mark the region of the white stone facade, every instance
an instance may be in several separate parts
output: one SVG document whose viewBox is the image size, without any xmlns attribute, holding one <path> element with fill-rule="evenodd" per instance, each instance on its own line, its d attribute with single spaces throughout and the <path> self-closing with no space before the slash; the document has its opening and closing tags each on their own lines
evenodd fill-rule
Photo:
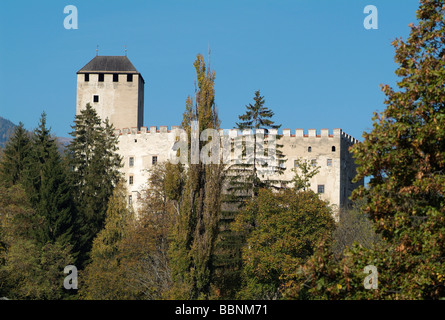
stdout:
<svg viewBox="0 0 445 320">
<path fill-rule="evenodd" d="M 262 178 L 279 179 L 286 182 L 291 181 L 294 175 L 293 169 L 297 158 L 309 161 L 315 161 L 314 165 L 320 167 L 319 172 L 310 182 L 312 191 L 320 193 L 321 198 L 340 208 L 346 206 L 349 202 L 348 198 L 356 187 L 364 183 L 351 183 L 357 169 L 351 154 L 348 150 L 357 140 L 346 134 L 340 129 L 335 129 L 331 132 L 327 129 L 322 129 L 318 135 L 315 129 L 310 129 L 306 135 L 302 129 L 297 129 L 291 135 L 291 130 L 285 129 L 280 133 L 283 137 L 277 142 L 283 146 L 281 149 L 286 159 L 284 175 L 259 176 Z M 143 126 L 140 130 L 136 128 L 130 129 L 116 130 L 115 134 L 119 135 L 119 152 L 123 158 L 124 165 L 122 171 L 126 179 L 129 192 L 132 202 L 136 203 L 138 199 L 146 188 L 149 175 L 148 170 L 157 163 L 168 161 L 180 129 L 174 126 L 170 130 L 165 126 L 147 128 Z M 242 137 L 243 133 L 231 128 L 227 134 L 233 143 L 234 139 Z M 232 160 L 236 158 L 232 151 Z M 225 134 L 220 129 L 220 135 Z"/>
<path fill-rule="evenodd" d="M 94 59 L 77 74 L 77 114 L 90 102 L 102 119 L 108 118 L 116 129 L 115 134 L 119 135 L 119 152 L 123 158 L 124 165 L 122 171 L 127 182 L 129 203 L 135 204 L 147 187 L 149 175 L 148 170 L 154 165 L 168 160 L 180 128 L 174 126 L 169 130 L 167 126 L 153 127 L 147 128 L 142 126 L 144 98 L 144 80 L 126 57 L 103 57 Z M 269 176 L 269 178 L 290 181 L 294 175 L 292 169 L 297 159 L 313 161 L 315 165 L 320 167 L 319 173 L 310 180 L 312 190 L 321 194 L 321 198 L 340 208 L 348 205 L 348 199 L 354 189 L 364 182 L 351 183 L 356 171 L 356 166 L 348 148 L 359 141 L 345 133 L 340 129 L 335 129 L 331 132 L 327 129 L 322 129 L 318 132 L 314 129 L 310 129 L 306 132 L 302 129 L 297 129 L 293 132 L 289 129 L 282 129 L 282 138 L 278 143 L 283 145 L 282 150 L 286 160 L 284 174 L 279 176 Z M 220 135 L 226 135 L 233 139 L 238 139 L 247 133 L 233 129 L 219 131 Z M 120 64 L 118 69 L 114 70 L 108 61 L 116 61 Z M 95 65 L 108 70 L 95 70 Z M 128 81 L 128 74 L 132 74 L 132 81 Z M 98 96 L 99 101 L 94 103 L 94 96 Z M 276 133 L 269 130 L 269 134 Z"/>
</svg>

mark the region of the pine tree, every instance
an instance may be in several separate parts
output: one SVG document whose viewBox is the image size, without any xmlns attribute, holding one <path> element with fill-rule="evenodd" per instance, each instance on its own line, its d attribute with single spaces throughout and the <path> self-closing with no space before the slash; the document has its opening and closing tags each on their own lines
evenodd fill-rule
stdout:
<svg viewBox="0 0 445 320">
<path fill-rule="evenodd" d="M 76 117 L 75 124 L 71 127 L 75 130 L 71 134 L 74 138 L 68 146 L 68 161 L 71 168 L 70 180 L 74 191 L 74 198 L 77 210 L 76 228 L 77 232 L 77 248 L 80 252 L 80 265 L 85 265 L 88 259 L 88 255 L 91 249 L 93 239 L 103 227 L 108 201 L 112 194 L 114 188 L 122 177 L 119 170 L 122 165 L 122 157 L 117 154 L 118 137 L 114 136 L 112 126 L 107 120 L 103 123 L 92 106 L 88 104 Z"/>
<path fill-rule="evenodd" d="M 171 247 L 170 246 L 172 273 L 175 283 L 178 287 L 178 296 L 185 298 L 208 298 L 211 294 L 211 288 L 214 272 L 213 258 L 215 242 L 217 238 L 219 224 L 222 182 L 223 182 L 223 166 L 219 164 L 189 164 L 186 174 L 186 180 L 181 197 L 180 214 Z M 191 139 L 192 121 L 196 120 L 200 123 L 197 129 L 199 136 L 204 129 L 219 129 L 219 122 L 215 105 L 214 81 L 215 75 L 213 71 L 207 69 L 202 55 L 198 55 L 194 64 L 197 75 L 197 87 L 195 93 L 196 100 L 194 105 L 192 97 L 188 97 L 182 125 L 188 134 L 190 143 Z M 199 150 L 206 144 L 200 141 Z"/>
<path fill-rule="evenodd" d="M 73 241 L 72 237 L 73 231 L 72 225 L 74 221 L 74 210 L 71 191 L 68 180 L 68 171 L 58 150 L 56 141 L 51 135 L 50 129 L 46 127 L 46 114 L 42 113 L 40 122 L 38 128 L 35 129 L 30 146 L 30 150 L 25 162 L 24 177 L 24 185 L 27 191 L 31 203 L 35 209 L 37 215 L 41 216 L 44 220 L 44 226 L 40 230 L 37 241 L 43 245 L 48 242 L 53 243 L 58 242 L 62 245 L 67 245 Z"/>
<path fill-rule="evenodd" d="M 29 134 L 25 129 L 23 123 L 19 122 L 19 126 L 15 127 L 13 134 L 2 151 L 0 162 L 0 181 L 7 186 L 11 186 L 20 182 L 24 170 L 25 160 L 29 154 L 30 144 L 30 138 Z"/>
</svg>

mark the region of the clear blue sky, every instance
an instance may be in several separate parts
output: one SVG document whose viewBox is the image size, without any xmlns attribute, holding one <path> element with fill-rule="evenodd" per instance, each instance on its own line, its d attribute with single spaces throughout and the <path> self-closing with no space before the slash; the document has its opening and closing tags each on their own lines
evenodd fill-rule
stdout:
<svg viewBox="0 0 445 320">
<path fill-rule="evenodd" d="M 129 58 L 145 79 L 145 126 L 180 125 L 187 95 L 193 94 L 195 74 L 193 64 L 197 53 L 207 54 L 209 44 L 211 48 L 211 64 L 216 73 L 216 99 L 223 128 L 232 128 L 258 88 L 265 97 L 267 105 L 275 112 L 275 119 L 284 129 L 339 128 L 361 140 L 362 131 L 370 131 L 372 112 L 384 110 L 384 96 L 379 87 L 380 83 L 396 85 L 394 50 L 390 43 L 397 37 L 407 38 L 409 32 L 408 24 L 415 21 L 418 0 L 172 0 L 82 0 L 27 1 L 17 0 L 0 2 L 0 115 L 16 123 L 22 121 L 28 129 L 36 128 L 41 111 L 47 112 L 48 123 L 57 135 L 67 137 L 75 115 L 76 95 L 76 72 L 94 57 L 99 44 L 99 55 L 123 55 L 126 44 Z M 374 5 L 378 8 L 379 30 L 367 30 L 362 26 L 366 15 L 362 11 L 366 5 Z M 66 16 L 62 11 L 66 5 L 75 5 L 78 10 L 78 30 L 66 30 L 62 24 Z"/>
</svg>

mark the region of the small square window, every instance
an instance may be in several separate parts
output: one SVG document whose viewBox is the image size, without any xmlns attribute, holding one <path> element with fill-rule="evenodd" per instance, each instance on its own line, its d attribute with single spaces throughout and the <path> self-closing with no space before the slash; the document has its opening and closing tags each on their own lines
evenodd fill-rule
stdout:
<svg viewBox="0 0 445 320">
<path fill-rule="evenodd" d="M 320 194 L 324 194 L 325 190 L 325 186 L 323 185 L 318 185 L 318 193 Z"/>
<path fill-rule="evenodd" d="M 85 82 L 89 82 L 89 74 L 87 73 L 85 74 L 84 75 L 84 80 Z"/>
<path fill-rule="evenodd" d="M 129 176 L 129 185 L 133 185 L 134 180 L 134 176 Z"/>
<path fill-rule="evenodd" d="M 127 74 L 127 82 L 133 82 L 133 74 Z"/>
<path fill-rule="evenodd" d="M 327 159 L 327 166 L 332 166 L 332 159 Z"/>
<path fill-rule="evenodd" d="M 134 157 L 130 157 L 129 160 L 129 167 L 133 167 L 134 165 Z"/>
<path fill-rule="evenodd" d="M 152 165 L 156 165 L 157 163 L 157 156 L 153 156 L 152 159 Z"/>
<path fill-rule="evenodd" d="M 113 74 L 113 82 L 118 82 L 119 80 L 119 75 L 117 74 Z"/>
<path fill-rule="evenodd" d="M 93 95 L 93 102 L 98 103 L 99 101 L 99 95 Z"/>
<path fill-rule="evenodd" d="M 104 74 L 99 74 L 98 77 L 98 81 L 100 82 L 104 82 Z"/>
</svg>

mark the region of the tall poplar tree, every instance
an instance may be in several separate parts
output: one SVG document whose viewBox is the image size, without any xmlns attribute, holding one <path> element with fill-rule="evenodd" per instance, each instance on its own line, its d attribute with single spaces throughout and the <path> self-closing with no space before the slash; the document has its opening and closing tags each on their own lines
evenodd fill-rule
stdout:
<svg viewBox="0 0 445 320">
<path fill-rule="evenodd" d="M 178 295 L 183 298 L 208 298 L 211 294 L 211 286 L 214 273 L 213 256 L 215 243 L 218 232 L 220 214 L 221 192 L 223 177 L 223 166 L 219 164 L 204 164 L 200 161 L 199 164 L 190 163 L 186 173 L 186 180 L 183 190 L 180 214 L 172 243 L 170 248 L 172 272 L 175 283 L 179 286 Z M 199 54 L 196 59 L 194 65 L 197 77 L 195 95 L 195 102 L 192 97 L 187 98 L 185 111 L 182 125 L 188 134 L 191 142 L 192 121 L 198 121 L 200 126 L 196 129 L 198 133 L 198 139 L 204 129 L 219 129 L 219 121 L 216 110 L 214 84 L 215 72 L 206 67 L 203 56 Z M 199 141 L 199 151 L 207 143 Z"/>
</svg>

